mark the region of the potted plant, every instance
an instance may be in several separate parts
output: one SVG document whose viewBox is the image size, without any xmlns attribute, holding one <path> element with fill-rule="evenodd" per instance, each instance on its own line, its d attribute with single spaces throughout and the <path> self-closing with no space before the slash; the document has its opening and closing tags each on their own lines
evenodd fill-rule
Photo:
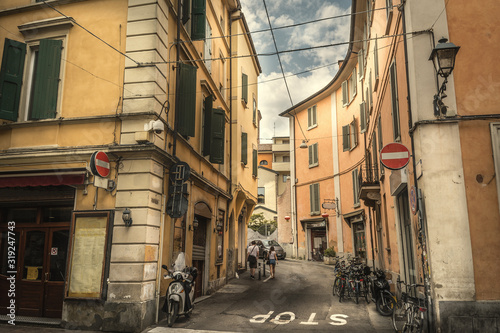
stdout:
<svg viewBox="0 0 500 333">
<path fill-rule="evenodd" d="M 336 253 L 333 246 L 329 248 L 327 248 L 324 252 L 324 263 L 328 265 L 334 265 L 336 262 L 336 258 L 335 260 Z"/>
</svg>

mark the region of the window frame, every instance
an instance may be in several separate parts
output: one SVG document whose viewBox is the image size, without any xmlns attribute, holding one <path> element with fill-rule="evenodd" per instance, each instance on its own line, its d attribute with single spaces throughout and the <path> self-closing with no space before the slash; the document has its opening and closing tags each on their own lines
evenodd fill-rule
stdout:
<svg viewBox="0 0 500 333">
<path fill-rule="evenodd" d="M 308 146 L 309 166 L 309 168 L 315 167 L 319 165 L 319 155 L 318 144 L 317 142 L 309 145 Z"/>
<path fill-rule="evenodd" d="M 318 126 L 317 119 L 317 105 L 315 105 L 309 108 L 308 109 L 308 130 L 315 128 Z"/>
<path fill-rule="evenodd" d="M 320 183 L 309 184 L 310 196 L 310 214 L 311 216 L 318 215 L 321 213 L 321 207 L 320 202 L 321 198 L 320 193 Z"/>
</svg>

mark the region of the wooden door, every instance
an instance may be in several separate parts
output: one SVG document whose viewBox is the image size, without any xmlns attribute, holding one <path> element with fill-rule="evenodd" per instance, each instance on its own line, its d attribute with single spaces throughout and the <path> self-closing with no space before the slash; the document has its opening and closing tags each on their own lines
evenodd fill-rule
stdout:
<svg viewBox="0 0 500 333">
<path fill-rule="evenodd" d="M 64 295 L 64 289 L 69 232 L 69 228 L 40 228 L 34 229 L 30 228 L 22 231 L 21 242 L 21 253 L 18 270 L 18 283 L 19 297 L 17 302 L 19 315 L 42 317 L 61 318 Z"/>
</svg>

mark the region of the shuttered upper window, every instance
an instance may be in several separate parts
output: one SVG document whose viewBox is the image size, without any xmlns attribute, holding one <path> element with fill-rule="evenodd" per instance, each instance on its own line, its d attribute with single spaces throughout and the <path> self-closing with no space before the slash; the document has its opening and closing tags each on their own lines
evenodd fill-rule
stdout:
<svg viewBox="0 0 500 333">
<path fill-rule="evenodd" d="M 178 126 L 178 132 L 182 135 L 188 137 L 195 137 L 196 101 L 196 76 L 197 68 L 188 64 L 180 63 L 180 74 L 179 97 L 179 113 L 175 116 L 179 117 Z"/>
<path fill-rule="evenodd" d="M 242 73 L 242 99 L 245 103 L 245 105 L 248 101 L 248 77 L 246 74 Z"/>
<path fill-rule="evenodd" d="M 248 137 L 247 133 L 242 132 L 244 133 L 241 134 L 241 161 L 245 166 L 248 162 L 248 156 L 247 149 L 248 151 L 247 141 L 247 137 Z"/>
<path fill-rule="evenodd" d="M 316 105 L 312 106 L 314 107 L 308 108 L 308 129 L 310 129 L 317 126 L 317 109 Z"/>
<path fill-rule="evenodd" d="M 316 215 L 320 214 L 320 196 L 319 183 L 315 183 L 310 185 L 310 215 Z"/>
<path fill-rule="evenodd" d="M 213 102 L 213 98 L 211 95 L 205 98 L 203 105 L 202 144 L 202 152 L 203 156 L 209 156 L 209 162 L 216 164 L 224 164 L 225 130 L 225 111 L 219 108 L 215 109 L 212 108 Z"/>
<path fill-rule="evenodd" d="M 24 81 L 26 92 L 26 108 L 28 120 L 35 120 L 55 118 L 57 114 L 58 96 L 60 81 L 61 55 L 63 40 L 41 39 L 39 43 L 28 46 L 24 43 L 5 38 L 4 51 L 0 73 L 0 118 L 13 121 L 18 120 L 22 85 Z M 27 72 L 24 74 L 24 65 L 27 52 L 28 60 Z"/>
<path fill-rule="evenodd" d="M 308 146 L 309 160 L 309 166 L 310 168 L 316 166 L 318 166 L 319 162 L 318 153 L 318 143 L 315 143 Z"/>
</svg>

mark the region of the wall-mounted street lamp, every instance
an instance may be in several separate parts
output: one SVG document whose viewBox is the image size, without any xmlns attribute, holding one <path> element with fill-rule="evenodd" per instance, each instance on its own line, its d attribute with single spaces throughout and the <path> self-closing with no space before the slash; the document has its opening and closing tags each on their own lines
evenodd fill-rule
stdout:
<svg viewBox="0 0 500 333">
<path fill-rule="evenodd" d="M 455 59 L 460 47 L 455 45 L 447 40 L 446 38 L 441 38 L 438 43 L 432 51 L 429 60 L 432 60 L 437 74 L 443 78 L 444 80 L 440 88 L 438 83 L 438 93 L 434 97 L 433 106 L 434 104 L 434 113 L 436 117 L 447 114 L 447 107 L 442 100 L 447 97 L 445 93 L 446 90 L 447 78 L 452 72 L 455 66 Z"/>
<path fill-rule="evenodd" d="M 197 229 L 199 225 L 199 223 L 197 219 L 195 218 L 197 217 L 195 217 L 191 225 L 190 224 L 188 229 L 191 231 L 191 230 L 193 231 Z"/>
<path fill-rule="evenodd" d="M 131 216 L 131 212 L 129 208 L 125 208 L 124 212 L 123 210 L 122 218 L 124 222 L 127 227 L 130 227 L 133 221 Z"/>
</svg>

